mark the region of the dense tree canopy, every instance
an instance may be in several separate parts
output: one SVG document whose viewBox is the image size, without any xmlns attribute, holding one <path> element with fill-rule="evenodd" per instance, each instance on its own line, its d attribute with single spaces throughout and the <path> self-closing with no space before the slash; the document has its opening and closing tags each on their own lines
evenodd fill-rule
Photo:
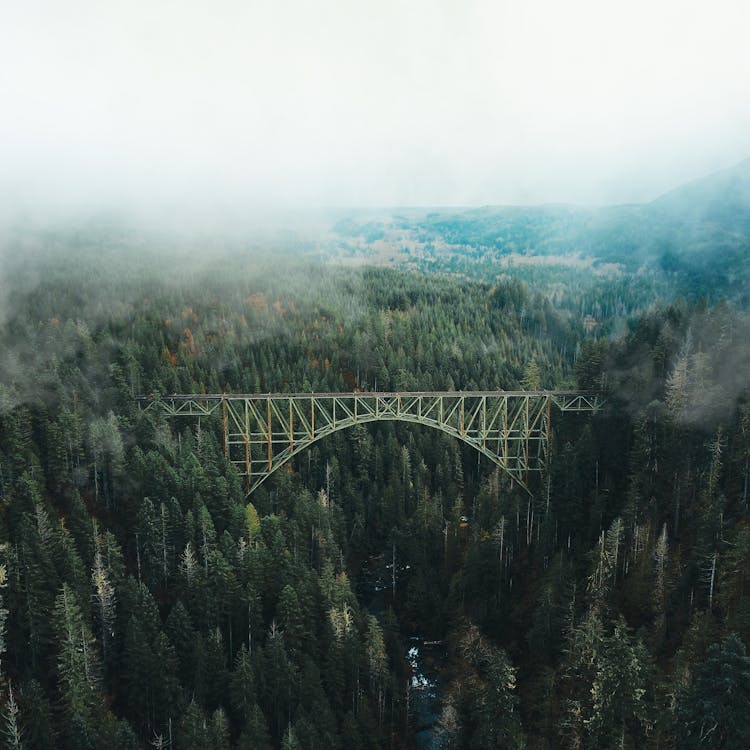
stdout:
<svg viewBox="0 0 750 750">
<path fill-rule="evenodd" d="M 548 294 L 517 277 L 479 281 L 375 268 L 348 269 L 301 259 L 269 259 L 238 252 L 202 265 L 187 255 L 158 260 L 148 253 L 99 247 L 98 252 L 45 256 L 7 265 L 9 291 L 0 320 L 0 691 L 2 739 L 8 748 L 348 748 L 411 747 L 417 727 L 405 643 L 410 634 L 445 642 L 443 711 L 434 729 L 442 746 L 471 748 L 742 747 L 748 742 L 750 607 L 750 520 L 748 505 L 750 438 L 748 319 L 730 304 L 678 301 L 624 317 L 614 303 L 595 324 L 573 302 L 574 284 Z M 168 421 L 155 409 L 141 411 L 132 396 L 141 393 L 577 387 L 605 390 L 608 407 L 595 417 L 554 415 L 551 472 L 535 479 L 528 495 L 466 447 L 437 431 L 387 422 L 355 428 L 320 441 L 246 499 L 241 480 L 222 452 L 220 420 Z M 366 569 L 379 563 L 390 577 L 376 601 L 366 583 Z"/>
</svg>

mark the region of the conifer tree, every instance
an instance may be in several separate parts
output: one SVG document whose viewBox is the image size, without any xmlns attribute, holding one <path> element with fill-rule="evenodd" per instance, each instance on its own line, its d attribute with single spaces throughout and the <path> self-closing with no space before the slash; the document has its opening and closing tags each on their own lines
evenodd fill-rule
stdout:
<svg viewBox="0 0 750 750">
<path fill-rule="evenodd" d="M 69 718 L 83 727 L 92 727 L 101 707 L 100 668 L 96 653 L 96 644 L 90 629 L 83 616 L 79 603 L 71 588 L 65 583 L 56 599 L 54 615 L 54 623 L 58 646 L 57 669 L 59 689 Z"/>
<path fill-rule="evenodd" d="M 4 740 L 4 747 L 8 750 L 23 750 L 22 734 L 19 717 L 19 711 L 13 690 L 12 684 L 8 682 L 7 693 L 7 700 L 4 707 L 3 713 L 3 723 L 2 732 Z"/>
<path fill-rule="evenodd" d="M 696 667 L 694 681 L 678 693 L 676 717 L 681 746 L 689 750 L 693 748 L 734 748 L 747 747 L 750 742 L 750 725 L 747 720 L 750 710 L 750 661 L 745 646 L 735 634 L 730 634 L 719 643 L 709 647 L 706 658 Z"/>
<path fill-rule="evenodd" d="M 115 614 L 115 592 L 103 562 L 101 551 L 97 549 L 94 558 L 94 563 L 92 571 L 92 581 L 93 593 L 98 617 L 99 633 L 101 641 L 103 662 L 107 665 L 108 659 L 108 649 L 110 642 L 114 636 Z"/>
</svg>

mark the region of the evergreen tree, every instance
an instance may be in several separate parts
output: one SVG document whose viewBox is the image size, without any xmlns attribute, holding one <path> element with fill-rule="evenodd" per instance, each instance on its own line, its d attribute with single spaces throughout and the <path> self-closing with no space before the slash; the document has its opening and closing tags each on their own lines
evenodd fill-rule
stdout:
<svg viewBox="0 0 750 750">
<path fill-rule="evenodd" d="M 22 735 L 19 717 L 19 711 L 13 691 L 12 684 L 9 684 L 7 690 L 8 694 L 6 703 L 3 712 L 3 727 L 4 747 L 8 750 L 23 750 Z"/>
<path fill-rule="evenodd" d="M 54 622 L 58 645 L 57 669 L 59 688 L 66 710 L 72 721 L 79 722 L 82 729 L 87 726 L 92 727 L 101 707 L 100 668 L 96 654 L 96 644 L 89 628 L 85 621 L 79 604 L 75 595 L 67 583 L 63 585 L 55 603 Z"/>
<path fill-rule="evenodd" d="M 750 742 L 750 724 L 747 719 L 750 712 L 750 659 L 744 645 L 735 634 L 730 634 L 719 643 L 710 646 L 704 660 L 697 665 L 692 683 L 680 691 L 677 698 L 676 717 L 681 746 L 685 748 L 715 748 L 746 747 Z"/>
</svg>

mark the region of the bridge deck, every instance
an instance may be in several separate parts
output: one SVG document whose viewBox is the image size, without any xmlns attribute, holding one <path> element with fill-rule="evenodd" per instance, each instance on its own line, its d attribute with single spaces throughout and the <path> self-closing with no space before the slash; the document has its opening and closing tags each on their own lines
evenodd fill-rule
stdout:
<svg viewBox="0 0 750 750">
<path fill-rule="evenodd" d="M 139 395 L 134 398 L 138 401 L 152 401 L 156 399 L 191 400 L 254 399 L 258 400 L 271 399 L 293 399 L 297 400 L 315 398 L 344 398 L 361 397 L 365 398 L 380 397 L 447 397 L 518 396 L 573 396 L 600 397 L 599 393 L 592 391 L 566 390 L 469 390 L 466 391 L 376 391 L 285 393 L 234 393 L 204 394 L 200 393 L 192 394 L 165 394 Z"/>
</svg>

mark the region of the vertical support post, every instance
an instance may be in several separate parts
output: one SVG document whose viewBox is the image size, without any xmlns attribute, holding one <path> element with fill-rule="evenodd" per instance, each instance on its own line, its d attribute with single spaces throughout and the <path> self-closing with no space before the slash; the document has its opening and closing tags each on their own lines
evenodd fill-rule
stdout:
<svg viewBox="0 0 750 750">
<path fill-rule="evenodd" d="M 506 469 L 508 466 L 508 397 L 506 394 L 503 398 L 503 464 Z"/>
<path fill-rule="evenodd" d="M 248 399 L 244 399 L 244 441 L 245 483 L 246 494 L 250 493 L 251 475 L 250 448 L 249 437 L 250 433 L 249 416 L 249 406 Z"/>
<path fill-rule="evenodd" d="M 270 474 L 272 467 L 272 433 L 271 414 L 270 397 L 266 400 L 267 406 L 267 469 Z"/>
<path fill-rule="evenodd" d="M 481 400 L 482 426 L 482 445 L 483 449 L 486 449 L 486 433 L 487 435 L 486 426 L 486 396 L 483 396 Z"/>
<path fill-rule="evenodd" d="M 315 399 L 311 395 L 311 428 L 310 439 L 314 441 L 315 433 Z"/>
<path fill-rule="evenodd" d="M 246 437 L 245 442 L 245 490 L 246 494 L 250 493 L 251 478 L 250 471 L 250 448 L 249 441 Z"/>
<path fill-rule="evenodd" d="M 227 457 L 228 455 L 228 446 L 227 423 L 227 408 L 226 395 L 222 393 L 222 441 L 224 456 Z"/>
<path fill-rule="evenodd" d="M 551 396 L 546 396 L 546 433 L 545 437 L 546 441 L 545 454 L 545 462 L 548 466 L 550 461 L 551 437 Z"/>
<path fill-rule="evenodd" d="M 460 432 L 462 436 L 465 436 L 465 397 L 461 395 L 460 400 Z"/>
<path fill-rule="evenodd" d="M 527 395 L 524 397 L 525 401 L 524 424 L 525 461 L 527 478 L 528 481 L 529 455 L 529 410 L 530 396 Z"/>
<path fill-rule="evenodd" d="M 290 455 L 293 451 L 294 447 L 293 418 L 293 409 L 292 400 L 290 397 L 289 402 L 289 441 Z"/>
</svg>

